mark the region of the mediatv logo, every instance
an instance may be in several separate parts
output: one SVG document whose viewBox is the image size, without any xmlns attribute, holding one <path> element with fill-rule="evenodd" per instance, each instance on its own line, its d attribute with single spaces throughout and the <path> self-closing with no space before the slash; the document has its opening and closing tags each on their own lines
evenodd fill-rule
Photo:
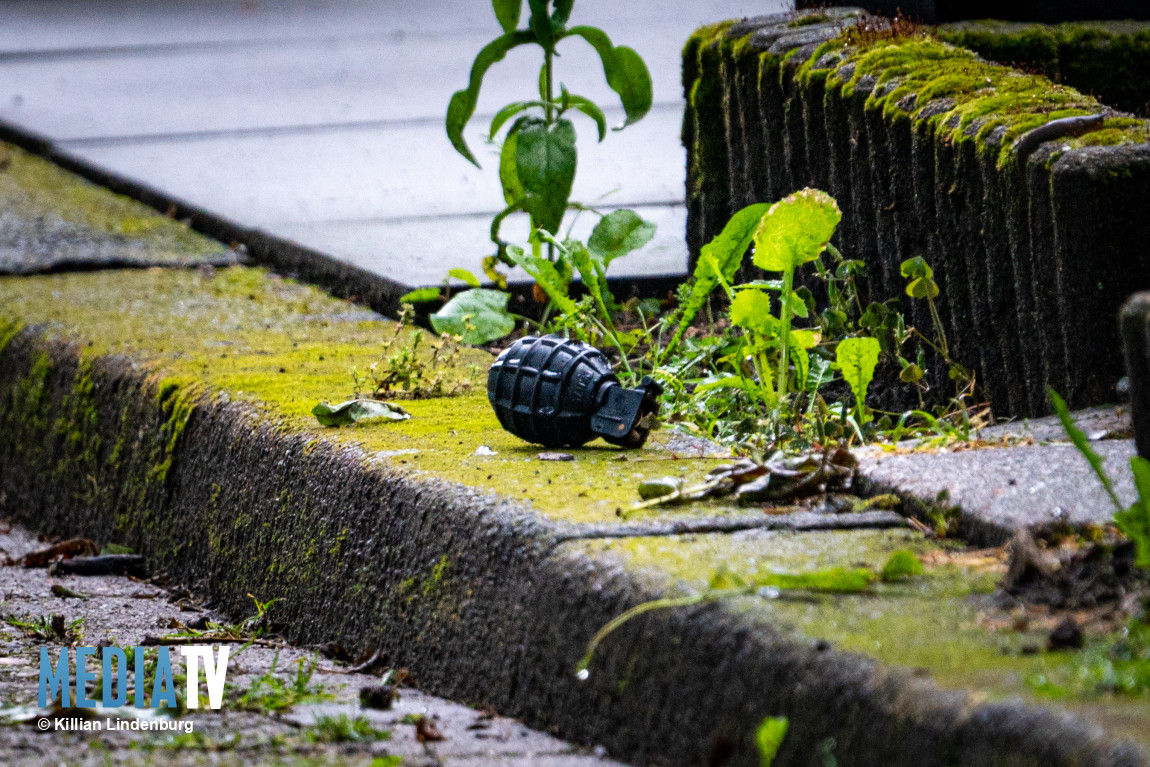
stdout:
<svg viewBox="0 0 1150 767">
<path fill-rule="evenodd" d="M 75 647 L 75 678 L 73 686 L 70 676 L 71 666 L 69 648 L 61 648 L 53 666 L 48 648 L 41 647 L 40 656 L 38 704 L 42 709 L 58 701 L 61 707 L 93 708 L 99 705 L 110 709 L 127 704 L 129 663 L 125 650 L 118 647 L 100 647 L 100 660 L 96 663 L 97 647 Z M 178 648 L 184 659 L 186 680 L 185 706 L 189 709 L 199 709 L 199 670 L 202 663 L 209 708 L 218 709 L 222 707 L 229 647 L 221 646 L 215 658 L 210 646 L 191 645 Z M 133 661 L 134 705 L 139 708 L 164 706 L 175 709 L 178 705 L 170 648 L 158 647 L 155 657 L 155 664 L 149 691 L 147 648 L 137 646 L 132 649 Z M 100 702 L 88 697 L 88 685 L 98 679 L 102 680 Z M 99 676 L 89 665 L 100 669 Z"/>
</svg>

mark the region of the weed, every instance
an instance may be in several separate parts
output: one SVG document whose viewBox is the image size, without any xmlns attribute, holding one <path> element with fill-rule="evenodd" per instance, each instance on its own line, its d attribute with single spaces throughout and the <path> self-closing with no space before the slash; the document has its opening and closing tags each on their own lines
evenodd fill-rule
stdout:
<svg viewBox="0 0 1150 767">
<path fill-rule="evenodd" d="M 391 731 L 375 729 L 369 721 L 363 716 L 349 717 L 346 713 L 335 716 L 321 715 L 317 717 L 314 723 L 306 732 L 305 737 L 311 742 L 334 743 L 361 742 L 389 739 L 391 735 Z"/>
<path fill-rule="evenodd" d="M 80 617 L 69 622 L 64 616 L 55 614 L 40 616 L 21 616 L 9 615 L 4 619 L 7 624 L 22 631 L 26 637 L 40 641 L 53 641 L 68 645 L 75 645 L 82 641 L 83 634 L 82 630 L 84 619 Z"/>
<path fill-rule="evenodd" d="M 231 697 L 233 706 L 242 710 L 275 713 L 289 709 L 298 703 L 319 701 L 329 699 L 331 695 L 325 692 L 321 686 L 312 684 L 311 680 L 317 665 L 317 658 L 298 660 L 295 676 L 286 679 L 277 674 L 279 653 L 276 652 L 268 671 L 252 680 L 248 689 L 244 691 L 233 690 Z"/>
<path fill-rule="evenodd" d="M 1116 694 L 1134 696 L 1150 696 L 1150 623 L 1140 620 L 1133 620 L 1114 637 L 1088 647 L 1079 654 L 1070 672 L 1053 677 L 1041 674 L 1029 678 L 1028 683 L 1036 692 L 1047 697 L 1062 698 L 1073 696 L 1089 697 L 1104 694 Z"/>
<path fill-rule="evenodd" d="M 354 367 L 351 372 L 354 390 L 353 398 L 368 397 L 372 399 L 420 399 L 449 396 L 460 394 L 470 389 L 470 381 L 448 377 L 458 358 L 461 340 L 471 334 L 475 329 L 464 326 L 451 329 L 460 331 L 457 335 L 444 331 L 437 339 L 424 343 L 424 331 L 416 329 L 403 341 L 403 332 L 414 319 L 414 310 L 411 304 L 403 304 L 393 335 L 384 344 L 380 359 L 372 363 L 363 376 Z"/>
</svg>

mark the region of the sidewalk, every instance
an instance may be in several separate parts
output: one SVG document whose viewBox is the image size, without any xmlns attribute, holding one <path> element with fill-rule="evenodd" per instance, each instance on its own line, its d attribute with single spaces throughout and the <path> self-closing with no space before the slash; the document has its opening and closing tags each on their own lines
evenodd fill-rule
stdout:
<svg viewBox="0 0 1150 767">
<path fill-rule="evenodd" d="M 221 217 L 330 256 L 405 286 L 437 284 L 453 266 L 481 273 L 490 217 L 502 207 L 496 157 L 480 138 L 494 110 L 533 91 L 539 64 L 525 51 L 514 51 L 489 73 L 468 139 L 485 167 L 480 172 L 455 153 L 444 136 L 443 117 L 451 92 L 464 86 L 473 55 L 499 31 L 488 2 L 289 2 L 154 3 L 5 2 L 0 30 L 0 120 L 42 135 L 67 154 Z M 679 49 L 694 28 L 719 18 L 781 10 L 785 0 L 678 0 L 661 3 L 579 0 L 573 19 L 603 27 L 617 43 L 633 46 L 645 57 L 653 77 L 656 105 L 643 121 L 597 145 L 591 123 L 580 123 L 580 166 L 573 199 L 634 208 L 660 226 L 653 244 L 613 267 L 613 276 L 684 274 L 684 152 L 678 142 L 683 105 L 679 69 Z M 617 108 L 608 121 L 621 122 L 616 96 L 607 88 L 590 47 L 569 40 L 560 47 L 559 76 L 571 89 Z"/>
</svg>

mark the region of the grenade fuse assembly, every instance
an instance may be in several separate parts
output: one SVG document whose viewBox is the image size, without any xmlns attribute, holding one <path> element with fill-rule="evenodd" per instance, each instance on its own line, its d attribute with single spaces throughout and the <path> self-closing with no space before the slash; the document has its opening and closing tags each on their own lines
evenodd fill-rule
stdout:
<svg viewBox="0 0 1150 767">
<path fill-rule="evenodd" d="M 658 411 L 657 397 L 663 389 L 647 376 L 636 389 L 623 389 L 604 354 L 593 346 L 552 335 L 524 337 L 500 354 L 490 369 L 488 377 L 488 397 L 503 428 L 522 439 L 548 447 L 575 447 L 601 436 L 609 443 L 630 448 L 642 447 L 650 432 L 645 417 Z"/>
</svg>

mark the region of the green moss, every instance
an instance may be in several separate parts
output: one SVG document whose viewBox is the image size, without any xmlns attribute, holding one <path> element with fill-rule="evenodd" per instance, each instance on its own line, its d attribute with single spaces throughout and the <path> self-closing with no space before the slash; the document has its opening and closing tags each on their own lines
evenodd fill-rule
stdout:
<svg viewBox="0 0 1150 767">
<path fill-rule="evenodd" d="M 0 204 L 7 210 L 23 217 L 54 217 L 106 235 L 119 235 L 128 239 L 147 243 L 149 258 L 156 261 L 192 261 L 206 255 L 217 255 L 225 250 L 221 245 L 129 198 L 111 193 L 106 189 L 87 182 L 49 162 L 8 144 L 0 143 L 0 154 L 7 160 L 0 172 Z"/>
<path fill-rule="evenodd" d="M 863 653 L 888 663 L 922 669 L 946 687 L 982 690 L 994 700 L 1020 696 L 1033 701 L 1050 701 L 1026 683 L 1035 674 L 1058 680 L 1075 671 L 1077 661 L 1073 653 L 1023 653 L 1025 646 L 1046 646 L 1046 631 L 991 630 L 982 613 L 990 604 L 987 596 L 994 591 L 999 574 L 946 564 L 930 568 L 926 577 L 874 584 L 865 593 L 780 593 L 775 597 L 741 598 L 727 603 L 728 608 L 802 641 L 822 639 L 843 650 Z M 788 533 L 758 532 L 738 536 L 710 535 L 633 538 L 566 543 L 568 551 L 613 559 L 650 579 L 654 588 L 676 594 L 697 593 L 708 586 L 717 572 L 727 571 L 744 578 L 772 571 L 800 576 L 848 562 L 854 567 L 868 567 L 876 578 L 893 556 L 939 557 L 938 547 L 909 530 Z M 1126 699 L 1107 696 L 1068 698 L 1057 704 L 1144 744 L 1150 744 L 1150 698 Z"/>
<path fill-rule="evenodd" d="M 987 59 L 1041 73 L 1053 80 L 1092 94 L 1107 105 L 1142 114 L 1150 111 L 1150 22 L 1083 22 L 1052 25 L 978 21 L 944 25 L 936 30 L 941 39 L 975 51 Z"/>
<path fill-rule="evenodd" d="M 887 120 L 907 119 L 930 122 L 938 139 L 956 144 L 974 140 L 979 151 L 992 152 L 1000 167 L 1012 161 L 1012 140 L 1045 123 L 1068 116 L 1096 114 L 1103 108 L 1095 99 L 1044 78 L 978 59 L 973 52 L 927 37 L 879 41 L 847 49 L 841 65 L 851 64 L 850 77 L 840 88 L 845 97 L 851 96 L 864 76 L 876 79 L 877 85 L 866 101 L 867 110 L 881 110 Z M 1125 119 L 1112 121 L 1102 142 L 1108 145 L 1146 141 L 1147 123 Z M 838 39 L 823 45 L 799 71 L 798 78 L 809 88 L 815 78 L 826 76 L 816 65 L 824 53 L 844 51 L 843 40 Z M 941 98 L 953 100 L 948 110 L 926 116 L 922 109 Z M 986 140 L 991 133 L 1001 133 L 1002 141 L 991 146 Z"/>
<path fill-rule="evenodd" d="M 700 459 L 673 460 L 658 444 L 667 437 L 657 433 L 648 447 L 636 454 L 595 442 L 575 452 L 575 462 L 544 462 L 534 459 L 540 449 L 502 431 L 485 396 L 482 377 L 491 358 L 484 352 L 468 351 L 460 358 L 458 376 L 472 387 L 470 392 L 460 397 L 404 402 L 413 416 L 409 421 L 361 424 L 334 430 L 320 427 L 309 411 L 320 400 L 338 401 L 352 395 L 351 367 L 365 369 L 380 356 L 383 341 L 394 332 L 391 322 L 349 320 L 346 316 L 361 309 L 289 280 L 271 277 L 259 269 L 235 268 L 217 270 L 213 278 L 185 271 L 153 270 L 128 273 L 95 273 L 0 279 L 0 316 L 30 323 L 44 323 L 48 332 L 80 338 L 86 356 L 130 352 L 152 369 L 164 422 L 165 450 L 155 457 L 153 479 L 162 483 L 170 469 L 170 458 L 198 401 L 219 391 L 250 404 L 283 429 L 309 432 L 340 444 L 361 446 L 368 456 L 419 476 L 440 476 L 532 503 L 537 509 L 573 521 L 602 523 L 616 520 L 616 510 L 635 502 L 639 478 L 676 472 L 693 481 L 701 478 L 714 461 Z M 492 448 L 497 456 L 474 455 L 480 444 Z M 468 368 L 478 366 L 478 379 Z"/>
</svg>

